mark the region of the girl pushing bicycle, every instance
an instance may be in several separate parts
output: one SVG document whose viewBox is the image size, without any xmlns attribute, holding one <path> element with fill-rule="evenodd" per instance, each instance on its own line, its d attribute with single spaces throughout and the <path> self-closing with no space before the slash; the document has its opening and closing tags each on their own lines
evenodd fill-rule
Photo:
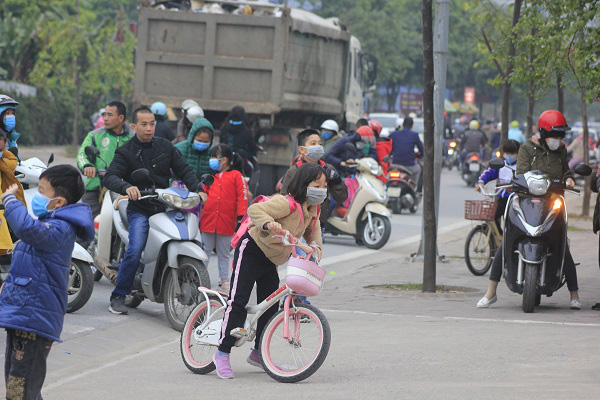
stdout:
<svg viewBox="0 0 600 400">
<path fill-rule="evenodd" d="M 248 215 L 252 221 L 247 232 L 240 239 L 235 249 L 230 291 L 224 315 L 218 350 L 213 359 L 219 378 L 230 379 L 234 377 L 230 362 L 230 352 L 237 339 L 230 334 L 232 330 L 243 327 L 247 315 L 246 306 L 255 283 L 257 287 L 257 300 L 259 304 L 279 288 L 278 266 L 287 262 L 292 253 L 292 248 L 284 245 L 280 239 L 272 236 L 287 231 L 296 237 L 305 239 L 315 249 L 314 253 L 319 261 L 322 253 L 322 240 L 319 219 L 320 205 L 327 197 L 327 180 L 323 169 L 317 164 L 306 163 L 300 167 L 290 182 L 288 188 L 289 196 L 275 195 L 270 200 L 254 204 L 248 208 Z M 257 323 L 255 345 L 246 361 L 252 365 L 262 368 L 261 359 L 258 351 L 262 333 L 268 321 L 278 310 L 277 302 L 261 316 Z"/>
</svg>

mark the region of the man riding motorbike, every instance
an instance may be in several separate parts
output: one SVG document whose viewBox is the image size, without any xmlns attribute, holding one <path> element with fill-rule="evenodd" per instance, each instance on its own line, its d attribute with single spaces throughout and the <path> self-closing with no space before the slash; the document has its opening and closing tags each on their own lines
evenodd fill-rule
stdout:
<svg viewBox="0 0 600 400">
<path fill-rule="evenodd" d="M 394 165 L 400 165 L 412 173 L 414 182 L 419 182 L 421 171 L 421 167 L 415 160 L 415 149 L 416 147 L 421 154 L 424 154 L 424 149 L 423 144 L 417 132 L 412 131 L 413 123 L 413 119 L 410 117 L 406 117 L 403 122 L 403 129 L 395 131 L 390 135 L 392 142 L 392 159 L 391 163 Z"/>
<path fill-rule="evenodd" d="M 167 115 L 167 108 L 165 104 L 161 102 L 154 102 L 150 108 L 155 116 L 156 120 L 156 124 L 155 137 L 164 138 L 172 142 L 175 138 L 175 134 L 168 125 L 166 121 Z"/>
<path fill-rule="evenodd" d="M 339 138 L 339 126 L 337 122 L 331 119 L 324 121 L 321 125 L 321 137 L 322 137 L 325 154 L 330 151 Z"/>
<path fill-rule="evenodd" d="M 377 160 L 375 136 L 373 130 L 369 127 L 367 122 L 367 126 L 362 126 L 354 133 L 339 139 L 328 153 L 324 156 L 323 160 L 327 163 L 332 165 L 341 175 L 346 176 L 351 175 L 353 171 L 348 165 L 354 163 L 355 158 L 369 157 Z M 345 145 L 349 143 L 353 145 L 355 149 L 351 150 Z"/>
<path fill-rule="evenodd" d="M 549 110 L 542 113 L 538 121 L 539 135 L 534 136 L 520 147 L 517 163 L 516 174 L 520 175 L 530 171 L 538 170 L 549 174 L 552 179 L 562 180 L 567 175 L 566 184 L 567 188 L 572 188 L 576 185 L 570 174 L 567 161 L 567 151 L 562 139 L 570 128 L 561 112 L 553 110 Z M 496 290 L 502 274 L 503 264 L 502 246 L 499 246 L 492 263 L 489 284 L 486 294 L 477 304 L 477 308 L 486 308 L 497 301 Z M 577 274 L 574 261 L 567 244 L 564 262 L 564 272 L 570 296 L 570 308 L 576 310 L 581 308 L 578 292 Z"/>
<path fill-rule="evenodd" d="M 4 133 L 7 139 L 6 147 L 8 148 L 17 147 L 17 141 L 21 134 L 16 131 L 16 109 L 18 102 L 6 95 L 0 93 L 0 131 Z"/>
<path fill-rule="evenodd" d="M 176 133 L 176 138 L 172 142 L 172 144 L 176 144 L 185 141 L 187 141 L 189 133 L 195 120 L 198 118 L 204 118 L 204 112 L 200 106 L 193 100 L 187 99 L 182 102 L 181 108 L 183 113 L 183 117 L 178 121 Z"/>
<path fill-rule="evenodd" d="M 239 154 L 244 160 L 244 176 L 250 177 L 252 174 L 252 168 L 247 161 L 252 161 L 260 149 L 247 125 L 247 115 L 243 106 L 234 106 L 225 121 L 221 129 L 220 142 L 229 145 L 235 153 Z"/>
<path fill-rule="evenodd" d="M 126 107 L 121 101 L 112 101 L 105 108 L 105 112 L 102 116 L 105 124 L 102 128 L 89 132 L 85 138 L 78 152 L 77 161 L 78 167 L 84 174 L 87 178 L 86 183 L 86 191 L 81 201 L 91 206 L 92 212 L 94 218 L 100 213 L 101 205 L 101 182 L 98 176 L 98 169 L 106 169 L 110 164 L 114 156 L 116 149 L 131 139 L 129 128 L 124 122 L 126 118 Z M 88 159 L 85 153 L 86 146 L 94 146 L 100 151 L 100 155 L 93 163 Z"/>
<path fill-rule="evenodd" d="M 470 153 L 476 153 L 483 157 L 482 151 L 483 151 L 485 145 L 487 144 L 488 140 L 486 136 L 479 128 L 480 126 L 478 120 L 473 120 L 469 122 L 469 129 L 464 132 L 463 136 L 459 145 L 462 151 L 461 156 L 461 163 L 463 163 L 466 157 Z"/>
<path fill-rule="evenodd" d="M 156 121 L 152 111 L 146 107 L 140 107 L 134 111 L 132 125 L 135 135 L 131 140 L 117 150 L 105 177 L 105 186 L 110 190 L 129 197 L 127 210 L 129 237 L 129 243 L 118 272 L 116 287 L 111 295 L 109 311 L 116 314 L 127 314 L 128 310 L 124 303 L 125 298 L 131 291 L 140 259 L 148 238 L 149 230 L 149 218 L 153 215 L 164 211 L 164 206 L 153 203 L 150 198 L 139 200 L 142 196 L 140 190 L 151 189 L 147 184 L 133 181 L 132 174 L 135 170 L 143 168 L 148 170 L 156 188 L 167 188 L 173 172 L 177 179 L 181 179 L 190 191 L 198 191 L 202 201 L 206 201 L 206 196 L 196 176 L 172 144 L 167 139 L 154 137 Z"/>
</svg>

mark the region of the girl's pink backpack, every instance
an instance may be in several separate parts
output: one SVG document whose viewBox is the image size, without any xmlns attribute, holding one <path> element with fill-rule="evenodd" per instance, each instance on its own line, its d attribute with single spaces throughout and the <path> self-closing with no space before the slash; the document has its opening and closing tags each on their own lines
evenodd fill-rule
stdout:
<svg viewBox="0 0 600 400">
<path fill-rule="evenodd" d="M 241 239 L 248 231 L 251 223 L 251 219 L 247 213 L 246 213 L 242 219 L 239 226 L 231 240 L 231 246 L 235 249 Z M 303 219 L 303 213 L 301 205 L 291 196 L 286 196 L 289 203 L 290 209 L 290 214 L 297 210 L 299 211 L 302 219 Z M 264 202 L 268 201 L 273 197 L 269 196 L 259 195 L 254 200 L 252 204 Z M 320 205 L 318 208 L 317 216 L 313 220 L 313 232 L 316 225 L 316 220 L 320 213 Z"/>
</svg>

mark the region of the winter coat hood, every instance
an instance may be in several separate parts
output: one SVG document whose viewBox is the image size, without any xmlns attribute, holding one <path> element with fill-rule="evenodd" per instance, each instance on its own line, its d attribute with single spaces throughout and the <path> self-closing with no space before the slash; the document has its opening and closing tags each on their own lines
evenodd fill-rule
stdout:
<svg viewBox="0 0 600 400">
<path fill-rule="evenodd" d="M 209 150 L 213 143 L 214 137 L 214 128 L 212 124 L 205 118 L 197 118 L 194 122 L 190 131 L 188 135 L 188 142 L 191 147 L 192 143 L 197 132 L 199 130 L 202 128 L 207 128 L 210 132 L 210 143 Z"/>
<path fill-rule="evenodd" d="M 95 236 L 95 231 L 93 219 L 92 220 L 88 214 L 90 208 L 84 203 L 78 203 L 65 206 L 41 217 L 40 220 L 43 221 L 47 219 L 57 219 L 70 223 L 75 229 L 76 235 L 84 241 L 88 242 L 93 240 Z"/>
</svg>

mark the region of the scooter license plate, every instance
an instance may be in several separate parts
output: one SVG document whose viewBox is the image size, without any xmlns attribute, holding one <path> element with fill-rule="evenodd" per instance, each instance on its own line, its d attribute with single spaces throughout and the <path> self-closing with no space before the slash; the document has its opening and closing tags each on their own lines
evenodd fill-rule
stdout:
<svg viewBox="0 0 600 400">
<path fill-rule="evenodd" d="M 470 163 L 469 166 L 469 171 L 474 172 L 479 172 L 480 168 L 479 164 L 475 163 Z"/>
<path fill-rule="evenodd" d="M 387 192 L 388 197 L 400 197 L 401 192 L 401 188 L 397 187 L 388 187 Z"/>
</svg>

